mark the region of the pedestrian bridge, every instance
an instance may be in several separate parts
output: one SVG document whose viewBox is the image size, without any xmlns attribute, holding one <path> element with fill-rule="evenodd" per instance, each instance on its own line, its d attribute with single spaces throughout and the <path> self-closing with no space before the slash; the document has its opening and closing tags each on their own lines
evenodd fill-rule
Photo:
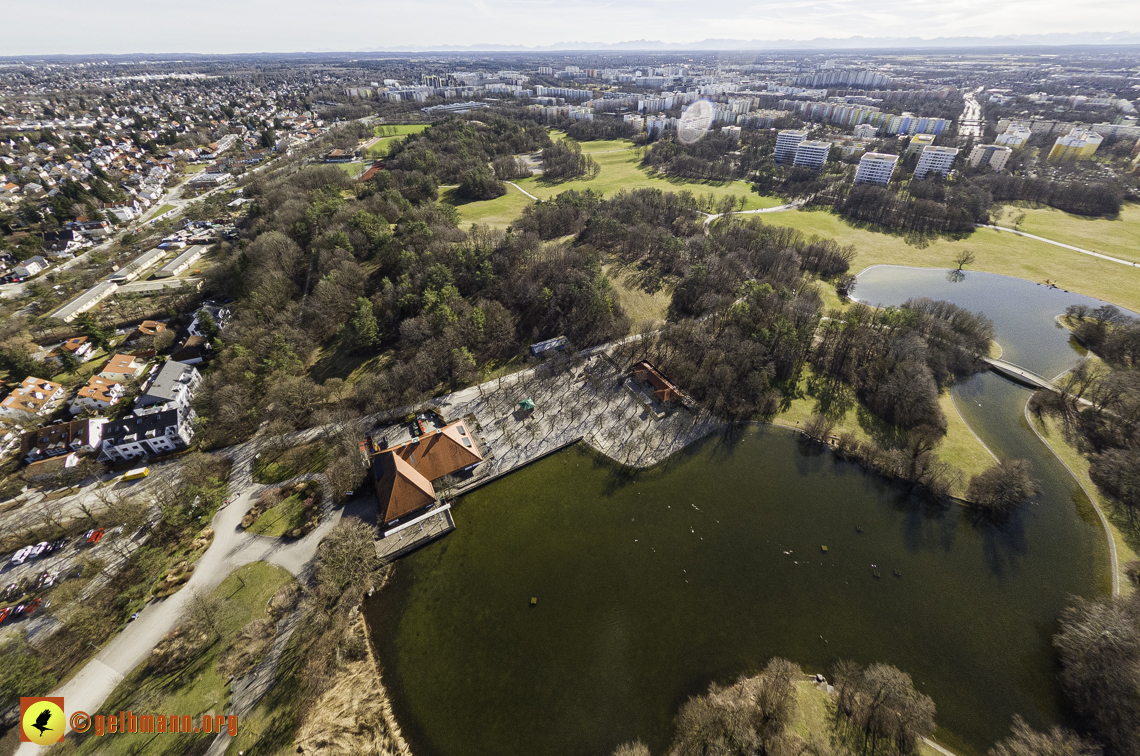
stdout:
<svg viewBox="0 0 1140 756">
<path fill-rule="evenodd" d="M 1017 365 L 1003 360 L 983 357 L 993 371 L 1030 388 L 1047 390 L 1057 393 L 1061 393 L 1060 388 L 1053 382 L 1035 373 Z"/>
</svg>

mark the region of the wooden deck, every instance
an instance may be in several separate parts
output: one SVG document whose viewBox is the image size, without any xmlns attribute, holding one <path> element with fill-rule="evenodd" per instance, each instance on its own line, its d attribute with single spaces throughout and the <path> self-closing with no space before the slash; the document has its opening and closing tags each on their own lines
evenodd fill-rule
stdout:
<svg viewBox="0 0 1140 756">
<path fill-rule="evenodd" d="M 449 506 L 435 511 L 410 522 L 405 526 L 388 531 L 387 535 L 374 543 L 377 555 L 383 562 L 390 562 L 443 536 L 455 529 L 455 525 Z"/>
</svg>

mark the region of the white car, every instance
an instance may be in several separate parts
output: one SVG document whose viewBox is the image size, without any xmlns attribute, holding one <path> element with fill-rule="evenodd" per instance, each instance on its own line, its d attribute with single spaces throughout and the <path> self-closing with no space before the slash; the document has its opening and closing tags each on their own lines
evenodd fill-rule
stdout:
<svg viewBox="0 0 1140 756">
<path fill-rule="evenodd" d="M 35 558 L 41 555 L 49 546 L 49 542 L 44 541 L 39 543 L 32 547 L 32 551 L 30 555 L 31 558 Z"/>
<path fill-rule="evenodd" d="M 11 558 L 11 564 L 16 565 L 22 564 L 26 561 L 34 547 L 29 546 L 19 550 Z"/>
</svg>

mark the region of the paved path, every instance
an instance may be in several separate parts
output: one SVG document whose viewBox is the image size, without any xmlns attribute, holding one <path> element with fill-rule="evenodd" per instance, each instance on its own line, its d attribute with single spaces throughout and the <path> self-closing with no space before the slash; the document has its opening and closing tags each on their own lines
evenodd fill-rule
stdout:
<svg viewBox="0 0 1140 756">
<path fill-rule="evenodd" d="M 999 359 L 984 357 L 982 359 L 996 372 L 1032 387 L 1046 390 L 1061 394 L 1059 387 L 1053 382 L 1033 372 L 1012 363 Z"/>
<path fill-rule="evenodd" d="M 1089 250 L 1052 240 L 1013 229 L 994 225 L 980 224 L 974 224 L 978 228 L 986 228 L 1015 234 L 1091 256 L 1130 267 L 1136 268 L 1140 268 L 1140 263 L 1136 263 Z"/>
<path fill-rule="evenodd" d="M 542 201 L 541 199 L 523 189 L 517 184 L 513 182 L 508 181 L 504 182 L 512 186 L 526 196 L 534 200 L 538 201 Z"/>
<path fill-rule="evenodd" d="M 296 576 L 302 576 L 315 554 L 319 542 L 339 521 L 342 512 L 332 508 L 332 490 L 324 476 L 302 475 L 294 481 L 317 477 L 324 483 L 324 515 L 321 525 L 305 537 L 292 541 L 249 534 L 240 527 L 240 521 L 262 488 L 252 481 L 252 463 L 261 438 L 257 438 L 223 452 L 234 462 L 230 483 L 230 504 L 219 511 L 211 521 L 216 535 L 210 547 L 196 563 L 193 575 L 181 590 L 169 597 L 148 603 L 139 616 L 111 641 L 72 679 L 50 694 L 67 698 L 68 711 L 97 712 L 121 680 L 147 658 L 151 651 L 167 633 L 179 624 L 195 590 L 211 591 L 237 568 L 260 560 L 282 567 Z M 16 752 L 20 756 L 30 756 L 39 752 L 41 747 L 23 743 Z M 307 438 L 313 431 L 307 431 L 297 435 Z"/>
<path fill-rule="evenodd" d="M 730 215 L 740 215 L 761 214 L 783 212 L 800 209 L 806 202 L 806 200 L 797 200 L 792 202 L 774 207 L 741 211 L 735 211 Z M 706 226 L 714 220 L 723 216 L 725 214 L 706 214 L 707 216 L 704 222 Z"/>
</svg>

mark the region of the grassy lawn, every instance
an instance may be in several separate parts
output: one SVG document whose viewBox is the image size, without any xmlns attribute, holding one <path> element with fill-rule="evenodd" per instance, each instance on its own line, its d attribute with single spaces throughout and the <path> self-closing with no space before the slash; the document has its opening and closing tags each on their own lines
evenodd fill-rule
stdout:
<svg viewBox="0 0 1140 756">
<path fill-rule="evenodd" d="M 1068 438 L 1060 421 L 1052 416 L 1037 417 L 1031 413 L 1034 426 L 1050 447 L 1070 468 L 1105 515 L 1116 546 L 1118 564 L 1121 568 L 1129 562 L 1137 559 L 1140 554 L 1140 531 L 1135 523 L 1130 522 L 1127 513 L 1099 491 L 1088 475 L 1089 463 L 1086 457 Z M 1122 594 L 1129 595 L 1134 589 L 1131 583 L 1121 574 L 1120 581 Z M 1096 524 L 1099 528 L 1099 519 L 1093 514 Z"/>
<path fill-rule="evenodd" d="M 216 672 L 217 657 L 230 645 L 240 629 L 253 620 L 265 616 L 265 604 L 279 588 L 294 579 L 286 570 L 263 562 L 258 562 L 237 569 L 214 590 L 212 595 L 221 602 L 222 608 L 217 628 L 221 637 L 177 672 L 166 674 L 148 669 L 145 663 L 136 668 L 116 688 L 100 711 L 130 710 L 141 713 L 188 714 L 199 718 L 204 713 L 222 714 L 227 707 L 229 696 L 227 681 Z M 93 729 L 84 739 L 72 734 L 55 750 L 64 753 L 130 754 L 134 753 L 167 754 L 199 753 L 193 742 L 213 738 L 213 734 L 128 735 L 96 737 Z"/>
<path fill-rule="evenodd" d="M 197 164 L 190 164 L 186 166 L 185 173 L 190 174 L 196 174 L 205 171 L 209 164 L 203 163 L 199 163 Z"/>
<path fill-rule="evenodd" d="M 302 644 L 302 633 L 297 632 L 289 639 L 278 665 L 276 683 L 248 714 L 240 720 L 238 735 L 231 743 L 228 753 L 233 754 L 239 753 L 282 754 L 295 752 L 293 740 L 298 723 L 299 705 L 302 694 L 303 671 L 305 662 Z"/>
<path fill-rule="evenodd" d="M 373 132 L 374 136 L 386 136 L 393 128 L 395 131 L 395 135 L 400 136 L 422 132 L 428 128 L 429 124 L 387 124 L 389 125 L 378 126 L 374 127 Z"/>
<path fill-rule="evenodd" d="M 789 227 L 854 245 L 857 254 L 852 266 L 853 273 L 875 264 L 891 264 L 921 267 L 950 268 L 957 252 L 965 247 L 977 254 L 973 269 L 1002 274 L 1038 282 L 1052 278 L 1063 288 L 1105 300 L 1133 310 L 1140 309 L 1140 271 L 1041 242 L 991 229 L 980 229 L 958 238 L 937 237 L 915 238 L 856 227 L 837 215 L 825 210 L 796 210 L 762 216 L 765 223 Z"/>
<path fill-rule="evenodd" d="M 713 194 L 717 199 L 729 195 L 747 198 L 745 209 L 762 209 L 783 204 L 779 198 L 752 193 L 750 186 L 743 182 L 701 182 L 670 178 L 653 174 L 649 171 L 640 167 L 636 151 L 625 147 L 632 147 L 632 143 L 625 140 L 580 143 L 584 152 L 591 153 L 601 169 L 598 176 L 590 180 L 577 180 L 558 183 L 545 182 L 541 176 L 519 180 L 518 184 L 532 194 L 543 199 L 549 199 L 564 191 L 572 189 L 582 191 L 589 189 L 607 196 L 622 189 L 631 190 L 645 188 L 655 188 L 668 192 L 688 191 L 701 195 Z"/>
<path fill-rule="evenodd" d="M 845 386 L 836 389 L 817 377 L 810 366 L 805 366 L 791 399 L 787 399 L 772 422 L 792 428 L 802 427 L 812 415 L 821 414 L 831 417 L 836 424 L 833 434 L 849 432 L 862 441 L 872 441 L 884 448 L 894 448 L 906 441 L 905 432 L 883 422 L 858 402 L 853 390 Z M 954 409 L 947 391 L 939 399 L 947 421 L 947 432 L 936 452 L 939 458 L 962 471 L 964 476 L 952 488 L 952 494 L 963 495 L 971 475 L 984 471 L 993 464 L 993 459 Z"/>
<path fill-rule="evenodd" d="M 1140 262 L 1140 205 L 1131 203 L 1124 205 L 1118 217 L 1114 219 L 1092 218 L 1067 213 L 1051 208 L 1004 206 L 993 213 L 993 224 L 1014 229 L 1016 219 L 1022 218 L 1016 228 L 1021 231 L 1071 245 L 1135 262 Z"/>
<path fill-rule="evenodd" d="M 304 522 L 306 513 L 300 495 L 291 495 L 280 504 L 271 508 L 264 513 L 248 528 L 248 532 L 271 537 L 282 537 L 287 533 L 301 526 Z"/>
<path fill-rule="evenodd" d="M 175 206 L 168 204 L 164 204 L 155 211 L 151 217 L 156 218 L 171 210 L 175 209 Z"/>
<path fill-rule="evenodd" d="M 441 194 L 441 200 L 456 207 L 460 217 L 460 226 L 465 229 L 475 224 L 483 224 L 496 228 L 504 229 L 521 216 L 526 207 L 534 202 L 513 186 L 507 185 L 507 194 L 492 200 L 480 201 L 470 201 L 457 197 L 455 189 L 444 190 Z"/>
<path fill-rule="evenodd" d="M 614 288 L 619 294 L 621 302 L 626 312 L 635 322 L 650 321 L 658 325 L 665 321 L 668 308 L 671 302 L 673 287 L 669 285 L 663 285 L 652 293 L 637 281 L 637 272 L 614 264 L 604 265 L 603 269 Z"/>
<path fill-rule="evenodd" d="M 368 166 L 361 162 L 351 162 L 347 163 L 336 163 L 335 165 L 345 171 L 348 175 L 350 177 L 354 178 L 365 170 Z"/>
<path fill-rule="evenodd" d="M 252 473 L 255 482 L 265 484 L 278 484 L 302 474 L 323 472 L 327 465 L 327 450 L 319 441 L 301 446 L 287 449 L 280 452 L 262 451 L 254 463 Z"/>
</svg>

